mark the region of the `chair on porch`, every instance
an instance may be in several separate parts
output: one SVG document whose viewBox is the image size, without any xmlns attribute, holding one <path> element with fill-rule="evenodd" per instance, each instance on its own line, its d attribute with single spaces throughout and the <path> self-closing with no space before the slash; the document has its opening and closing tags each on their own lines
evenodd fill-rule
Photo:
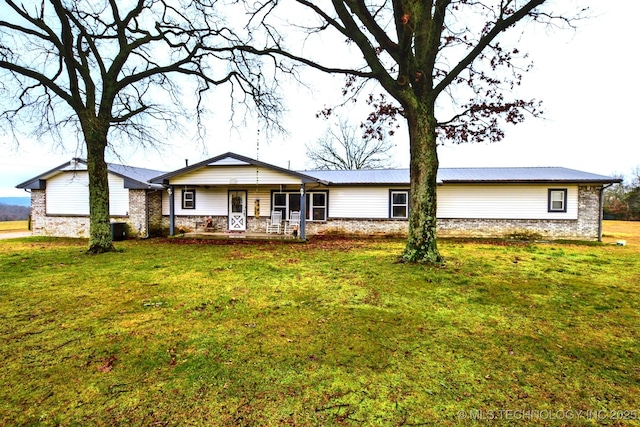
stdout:
<svg viewBox="0 0 640 427">
<path fill-rule="evenodd" d="M 271 211 L 271 218 L 267 219 L 266 232 L 269 233 L 280 233 L 281 231 L 282 216 L 282 212 L 278 211 Z"/>
<path fill-rule="evenodd" d="M 291 211 L 289 220 L 285 224 L 284 230 L 284 234 L 288 234 L 293 233 L 296 238 L 300 227 L 300 211 Z"/>
</svg>

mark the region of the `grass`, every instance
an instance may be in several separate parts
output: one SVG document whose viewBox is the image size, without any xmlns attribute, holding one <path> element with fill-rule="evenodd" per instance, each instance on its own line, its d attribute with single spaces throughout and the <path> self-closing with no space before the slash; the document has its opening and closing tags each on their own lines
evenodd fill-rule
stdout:
<svg viewBox="0 0 640 427">
<path fill-rule="evenodd" d="M 21 221 L 0 221 L 0 233 L 4 232 L 23 231 L 28 231 L 28 220 L 23 220 Z"/>
<path fill-rule="evenodd" d="M 279 243 L 247 244 L 180 244 L 178 239 L 118 242 L 120 252 L 94 256 L 85 255 L 86 240 L 31 238 L 0 242 L 0 425 L 193 425 L 248 426 L 279 425 L 314 426 L 343 425 L 487 425 L 487 420 L 468 420 L 469 414 L 498 417 L 491 425 L 637 425 L 640 407 L 640 224 L 606 222 L 604 245 L 507 243 L 442 241 L 440 245 L 448 263 L 442 268 L 397 264 L 396 260 L 404 245 L 402 240 L 315 240 L 306 245 Z M 567 418 L 582 410 L 601 417 Z M 624 237 L 627 246 L 609 244 Z"/>
</svg>

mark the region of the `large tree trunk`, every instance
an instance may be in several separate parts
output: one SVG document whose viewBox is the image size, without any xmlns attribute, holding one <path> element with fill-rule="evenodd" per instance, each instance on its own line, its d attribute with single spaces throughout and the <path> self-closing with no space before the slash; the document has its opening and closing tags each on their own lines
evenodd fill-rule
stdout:
<svg viewBox="0 0 640 427">
<path fill-rule="evenodd" d="M 433 105 L 418 102 L 405 109 L 410 139 L 410 205 L 408 239 L 403 255 L 403 260 L 410 262 L 437 264 L 443 263 L 443 258 L 438 251 L 436 234 L 437 224 L 436 218 L 437 206 L 437 198 L 436 194 L 438 165 L 437 149 L 436 122 Z"/>
<path fill-rule="evenodd" d="M 90 235 L 88 252 L 96 254 L 112 251 L 116 248 L 113 247 L 110 225 L 109 198 L 108 170 L 105 160 L 105 151 L 107 143 L 107 137 L 108 127 L 94 129 L 84 132 L 86 140 L 87 152 L 87 162 L 89 182 L 90 228 Z"/>
</svg>

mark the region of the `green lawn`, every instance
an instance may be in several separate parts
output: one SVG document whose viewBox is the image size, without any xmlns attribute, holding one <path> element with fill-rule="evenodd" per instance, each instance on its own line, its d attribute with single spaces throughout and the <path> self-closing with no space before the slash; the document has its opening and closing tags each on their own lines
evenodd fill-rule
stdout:
<svg viewBox="0 0 640 427">
<path fill-rule="evenodd" d="M 443 241 L 439 245 L 448 262 L 441 269 L 395 263 L 404 245 L 402 240 L 314 240 L 308 244 L 189 244 L 158 239 L 118 242 L 121 252 L 95 256 L 85 255 L 86 240 L 34 238 L 0 242 L 0 425 L 212 425 L 216 426 L 439 425 L 638 425 L 640 406 L 640 236 L 638 224 L 615 223 L 615 231 L 605 231 L 607 244 L 625 235 L 627 246 Z M 469 416 L 503 419 L 470 421 Z"/>
</svg>

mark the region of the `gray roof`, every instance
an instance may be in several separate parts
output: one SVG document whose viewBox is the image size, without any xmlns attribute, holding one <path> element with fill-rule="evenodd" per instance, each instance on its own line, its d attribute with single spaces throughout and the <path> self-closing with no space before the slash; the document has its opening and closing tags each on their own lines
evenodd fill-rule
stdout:
<svg viewBox="0 0 640 427">
<path fill-rule="evenodd" d="M 162 188 L 162 185 L 149 184 L 149 181 L 159 175 L 165 172 L 151 169 L 135 167 L 117 164 L 107 163 L 109 171 L 124 178 L 134 180 L 143 184 L 144 188 L 153 187 Z"/>
<path fill-rule="evenodd" d="M 108 171 L 125 179 L 125 188 L 136 189 L 159 188 L 170 178 L 198 168 L 216 164 L 247 164 L 270 168 L 299 177 L 304 182 L 316 182 L 328 185 L 397 185 L 408 186 L 410 182 L 410 169 L 332 170 L 292 171 L 232 153 L 227 153 L 169 173 L 156 170 L 108 163 Z M 621 179 L 560 167 L 522 167 L 518 168 L 439 168 L 437 180 L 439 184 L 448 183 L 591 183 L 603 184 L 621 182 Z M 17 188 L 34 189 L 43 189 L 45 180 L 64 171 L 86 170 L 86 160 L 76 158 L 55 168 L 16 186 Z"/>
<path fill-rule="evenodd" d="M 118 164 L 108 163 L 107 166 L 109 172 L 123 178 L 125 188 L 133 189 L 162 188 L 162 185 L 150 184 L 148 181 L 152 178 L 164 173 L 161 171 Z M 74 158 L 70 162 L 66 162 L 54 168 L 16 186 L 16 188 L 33 189 L 44 189 L 43 182 L 52 177 L 62 172 L 86 170 L 86 159 Z"/>
<path fill-rule="evenodd" d="M 439 168 L 437 179 L 439 183 L 513 183 L 540 182 L 551 183 L 555 182 L 564 183 L 574 182 L 579 183 L 598 183 L 602 184 L 620 182 L 617 178 L 560 167 L 521 167 L 517 168 Z M 380 185 L 385 184 L 408 185 L 410 181 L 410 169 L 378 169 L 374 170 L 303 171 L 304 174 L 318 178 L 335 185 Z"/>
<path fill-rule="evenodd" d="M 318 178 L 331 184 L 397 184 L 408 184 L 410 176 L 409 169 L 377 169 L 373 170 L 324 170 L 302 171 L 304 174 Z"/>
</svg>

